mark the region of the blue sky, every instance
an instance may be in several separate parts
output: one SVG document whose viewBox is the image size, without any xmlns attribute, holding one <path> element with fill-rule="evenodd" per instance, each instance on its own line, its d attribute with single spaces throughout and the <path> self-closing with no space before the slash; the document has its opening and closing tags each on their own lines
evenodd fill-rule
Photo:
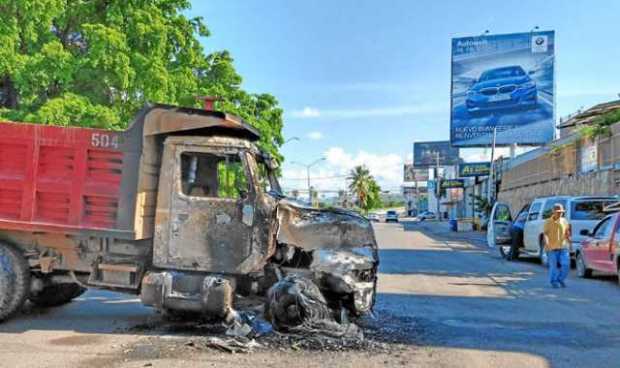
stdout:
<svg viewBox="0 0 620 368">
<path fill-rule="evenodd" d="M 213 35 L 203 40 L 206 52 L 227 49 L 232 53 L 237 69 L 244 79 L 244 88 L 252 92 L 266 92 L 276 95 L 285 111 L 284 136 L 301 138 L 284 145 L 282 150 L 287 160 L 283 170 L 285 188 L 305 187 L 305 169 L 290 162 L 295 161 L 309 163 L 322 156 L 327 159 L 312 169 L 315 184 L 322 189 L 337 189 L 345 186 L 342 177 L 353 165 L 365 163 L 386 189 L 396 189 L 401 181 L 403 163 L 410 158 L 413 141 L 449 139 L 450 40 L 454 37 L 477 35 L 489 30 L 493 33 L 527 32 L 537 25 L 542 30 L 556 30 L 556 53 L 557 117 L 564 116 L 582 107 L 616 98 L 620 90 L 620 49 L 617 38 L 620 33 L 620 1 L 405 1 L 341 0 L 337 1 L 245 0 L 194 1 L 190 16 L 203 16 Z M 462 152 L 467 159 L 479 159 L 484 153 L 480 149 Z"/>
</svg>

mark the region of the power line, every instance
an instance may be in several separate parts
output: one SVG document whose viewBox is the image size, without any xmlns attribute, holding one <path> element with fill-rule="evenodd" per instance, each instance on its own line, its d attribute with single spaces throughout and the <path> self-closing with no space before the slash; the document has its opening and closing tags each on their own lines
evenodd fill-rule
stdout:
<svg viewBox="0 0 620 368">
<path fill-rule="evenodd" d="M 324 180 L 339 179 L 346 178 L 349 176 L 347 175 L 339 175 L 337 176 L 317 177 L 311 177 L 312 180 Z M 290 178 L 282 177 L 281 180 L 307 180 L 307 178 Z"/>
</svg>

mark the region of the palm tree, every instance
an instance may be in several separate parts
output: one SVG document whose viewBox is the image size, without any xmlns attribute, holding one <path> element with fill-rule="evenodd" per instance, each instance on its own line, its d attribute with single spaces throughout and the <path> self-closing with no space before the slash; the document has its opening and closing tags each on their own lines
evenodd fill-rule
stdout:
<svg viewBox="0 0 620 368">
<path fill-rule="evenodd" d="M 370 174 L 368 169 L 364 166 L 357 166 L 352 169 L 347 178 L 350 182 L 349 186 L 349 190 L 357 196 L 357 201 L 360 208 L 367 209 L 369 196 L 372 189 L 372 184 L 374 180 Z"/>
</svg>

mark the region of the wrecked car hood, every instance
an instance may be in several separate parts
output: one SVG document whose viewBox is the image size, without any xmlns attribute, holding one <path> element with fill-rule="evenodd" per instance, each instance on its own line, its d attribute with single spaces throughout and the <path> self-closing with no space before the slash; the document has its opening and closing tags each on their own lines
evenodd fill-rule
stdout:
<svg viewBox="0 0 620 368">
<path fill-rule="evenodd" d="M 278 205 L 278 225 L 277 242 L 298 246 L 307 250 L 320 249 L 335 249 L 369 247 L 373 249 L 377 247 L 373 229 L 371 223 L 366 218 L 353 212 L 342 209 L 319 209 L 306 206 L 298 202 L 283 198 Z"/>
</svg>

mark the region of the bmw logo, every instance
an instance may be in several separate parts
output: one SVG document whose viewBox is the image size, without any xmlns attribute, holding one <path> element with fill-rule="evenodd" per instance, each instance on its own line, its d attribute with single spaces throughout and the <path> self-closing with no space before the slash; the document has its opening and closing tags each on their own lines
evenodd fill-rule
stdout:
<svg viewBox="0 0 620 368">
<path fill-rule="evenodd" d="M 536 37 L 535 44 L 539 46 L 543 44 L 545 42 L 543 37 L 538 37 L 537 39 Z"/>
</svg>

